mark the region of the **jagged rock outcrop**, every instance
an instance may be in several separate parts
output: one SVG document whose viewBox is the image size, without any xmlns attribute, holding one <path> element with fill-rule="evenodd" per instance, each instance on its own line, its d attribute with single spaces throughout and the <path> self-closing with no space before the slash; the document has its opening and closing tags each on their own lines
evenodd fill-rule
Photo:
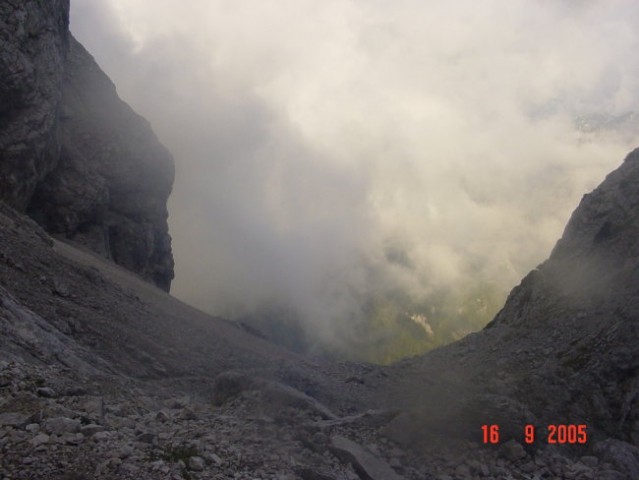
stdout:
<svg viewBox="0 0 639 480">
<path fill-rule="evenodd" d="M 504 307 L 483 331 L 470 335 L 456 343 L 394 366 L 392 379 L 382 381 L 378 387 L 392 392 L 389 401 L 410 410 L 388 426 L 387 434 L 400 443 L 427 444 L 452 438 L 482 439 L 480 426 L 499 425 L 501 442 L 517 442 L 529 451 L 566 445 L 551 445 L 550 425 L 586 425 L 587 442 L 572 444 L 574 455 L 596 455 L 611 473 L 597 478 L 639 478 L 639 246 L 639 148 L 628 155 L 622 165 L 595 190 L 583 198 L 548 260 L 534 270 L 511 292 Z M 535 428 L 535 440 L 529 445 L 524 442 L 524 428 L 528 424 Z"/>
<path fill-rule="evenodd" d="M 167 201 L 174 179 L 174 167 L 171 155 L 157 140 L 149 124 L 117 96 L 115 86 L 100 69 L 91 55 L 71 36 L 62 89 L 63 93 L 60 111 L 61 156 L 57 166 L 38 186 L 28 208 L 28 213 L 50 232 L 64 235 L 112 259 L 117 263 L 168 290 L 173 276 L 173 262 L 167 222 Z"/>
<path fill-rule="evenodd" d="M 157 140 L 149 124 L 117 96 L 115 87 L 89 54 L 68 32 L 69 1 L 51 2 L 38 1 L 5 3 L 0 7 L 0 33 L 3 45 L 0 63 L 0 199 L 21 211 L 25 211 L 49 232 L 67 238 L 85 246 L 168 291 L 173 276 L 173 261 L 168 231 L 166 203 L 174 180 L 174 167 L 171 155 Z"/>
<path fill-rule="evenodd" d="M 56 132 L 58 117 L 58 107 L 61 96 L 61 86 L 68 43 L 69 0 L 29 0 L 25 1 L 4 1 L 0 3 L 0 199 L 24 212 L 38 184 L 57 165 L 59 154 L 59 142 Z"/>
<path fill-rule="evenodd" d="M 630 312 L 631 316 L 617 318 L 621 310 L 625 311 L 639 299 L 639 219 L 639 148 L 627 155 L 621 166 L 606 177 L 605 181 L 591 193 L 584 196 L 579 206 L 572 215 L 562 237 L 557 243 L 548 260 L 528 275 L 509 297 L 505 306 L 489 326 L 523 324 L 527 322 L 539 322 L 542 318 L 558 323 L 557 312 L 570 310 L 579 314 L 581 323 L 587 324 L 586 316 L 591 310 L 610 311 L 610 320 L 633 320 L 638 311 Z"/>
<path fill-rule="evenodd" d="M 561 334 L 554 342 L 557 359 L 556 369 L 564 369 L 570 381 L 567 397 L 559 403 L 556 397 L 552 403 L 557 410 L 585 419 L 608 434 L 639 445 L 639 320 L 639 148 L 630 153 L 619 168 L 610 174 L 598 188 L 584 197 L 572 216 L 549 259 L 528 275 L 509 297 L 504 307 L 488 328 L 492 329 L 501 327 L 545 331 L 554 336 Z M 528 398 L 542 404 L 541 387 Z"/>
</svg>

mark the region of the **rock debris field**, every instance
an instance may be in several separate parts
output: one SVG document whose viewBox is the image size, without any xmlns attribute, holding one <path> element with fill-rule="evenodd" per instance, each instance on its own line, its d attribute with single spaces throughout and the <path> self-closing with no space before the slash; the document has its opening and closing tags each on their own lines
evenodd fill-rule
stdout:
<svg viewBox="0 0 639 480">
<path fill-rule="evenodd" d="M 517 442 L 507 443 L 495 448 L 483 448 L 471 442 L 459 446 L 463 454 L 434 448 L 419 455 L 399 447 L 381 433 L 393 412 L 372 411 L 345 418 L 336 417 L 298 392 L 257 384 L 240 389 L 246 382 L 241 375 L 231 375 L 220 382 L 227 389 L 208 399 L 172 395 L 161 387 L 157 388 L 134 381 L 119 380 L 102 386 L 105 379 L 82 378 L 60 367 L 42 367 L 3 361 L 0 365 L 0 439 L 2 478 L 7 479 L 240 479 L 380 479 L 531 479 L 554 478 L 579 479 L 626 478 L 609 464 L 601 464 L 596 456 L 584 456 L 576 461 L 549 449 L 537 451 L 533 457 Z"/>
</svg>

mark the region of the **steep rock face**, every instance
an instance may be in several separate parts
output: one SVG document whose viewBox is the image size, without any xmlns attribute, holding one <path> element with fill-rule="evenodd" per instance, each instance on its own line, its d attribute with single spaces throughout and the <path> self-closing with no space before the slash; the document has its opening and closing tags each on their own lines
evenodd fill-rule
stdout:
<svg viewBox="0 0 639 480">
<path fill-rule="evenodd" d="M 56 134 L 57 113 L 61 92 L 60 87 L 68 42 L 69 0 L 28 0 L 24 1 L 4 1 L 0 3 L 0 199 L 21 210 L 25 209 L 37 185 L 58 162 L 59 144 Z"/>
<path fill-rule="evenodd" d="M 598 188 L 583 198 L 547 261 L 527 275 L 511 293 L 504 307 L 486 328 L 455 343 L 390 367 L 394 373 L 378 385 L 378 391 L 389 391 L 388 404 L 412 411 L 389 426 L 388 433 L 394 440 L 409 444 L 460 437 L 481 441 L 481 425 L 499 425 L 501 442 L 515 440 L 531 451 L 549 446 L 549 425 L 587 425 L 587 443 L 575 445 L 575 455 L 594 454 L 625 474 L 613 478 L 639 478 L 639 301 L 639 149 L 628 154 L 622 165 L 608 176 Z M 536 428 L 536 440 L 529 446 L 524 441 L 524 426 L 529 424 Z"/>
<path fill-rule="evenodd" d="M 622 166 L 607 176 L 604 182 L 590 194 L 585 195 L 566 226 L 563 236 L 557 243 L 549 259 L 528 275 L 509 297 L 504 308 L 488 327 L 500 325 L 524 325 L 528 322 L 537 322 L 546 315 L 549 319 L 556 316 L 553 312 L 573 310 L 584 315 L 593 310 L 606 311 L 613 315 L 610 320 L 617 319 L 620 311 L 627 309 L 627 305 L 639 299 L 639 221 L 639 148 L 627 155 Z M 639 321 L 635 313 L 632 318 Z"/>
<path fill-rule="evenodd" d="M 167 290 L 173 277 L 173 262 L 168 232 L 166 203 L 174 180 L 174 167 L 171 155 L 158 141 L 147 122 L 118 97 L 115 87 L 83 47 L 71 36 L 63 84 L 60 121 L 61 154 L 59 163 L 37 188 L 27 211 L 50 232 L 63 235 L 100 253 Z"/>
<path fill-rule="evenodd" d="M 66 237 L 95 251 L 168 291 L 173 275 L 173 260 L 168 232 L 166 203 L 175 176 L 172 156 L 158 141 L 147 122 L 118 97 L 114 86 L 83 47 L 68 32 L 69 0 L 32 0 L 24 2 L 2 2 L 0 10 L 0 199 L 20 211 L 25 211 L 51 233 Z"/>
<path fill-rule="evenodd" d="M 522 331 L 535 329 L 555 338 L 554 345 L 557 358 L 556 370 L 562 369 L 569 382 L 565 389 L 566 395 L 560 404 L 557 399 L 549 402 L 557 411 L 592 422 L 609 434 L 639 445 L 639 301 L 639 148 L 629 154 L 620 168 L 610 174 L 602 184 L 590 194 L 584 196 L 548 260 L 528 275 L 509 297 L 504 308 L 489 325 L 488 329 L 513 328 Z M 538 386 L 538 392 L 529 392 L 528 402 L 542 404 L 541 396 L 542 388 Z"/>
</svg>

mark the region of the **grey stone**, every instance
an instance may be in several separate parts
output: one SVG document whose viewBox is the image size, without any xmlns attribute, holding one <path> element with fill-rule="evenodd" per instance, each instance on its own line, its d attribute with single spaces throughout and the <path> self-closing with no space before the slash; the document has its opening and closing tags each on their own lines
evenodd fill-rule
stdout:
<svg viewBox="0 0 639 480">
<path fill-rule="evenodd" d="M 125 445 L 120 449 L 119 458 L 124 459 L 129 457 L 133 455 L 134 451 L 133 447 L 129 445 Z"/>
<path fill-rule="evenodd" d="M 120 474 L 129 475 L 138 473 L 140 471 L 140 467 L 132 463 L 124 462 L 118 467 L 118 471 Z"/>
<path fill-rule="evenodd" d="M 6 426 L 10 426 L 17 427 L 25 424 L 28 419 L 27 415 L 17 412 L 7 412 L 0 414 L 0 427 Z"/>
<path fill-rule="evenodd" d="M 229 371 L 221 374 L 216 377 L 214 383 L 214 390 L 212 400 L 214 405 L 219 406 L 236 397 L 244 391 L 252 387 L 254 383 L 252 379 L 246 375 L 239 372 Z"/>
<path fill-rule="evenodd" d="M 61 297 L 65 297 L 65 298 L 70 296 L 70 288 L 68 282 L 64 279 L 60 277 L 54 277 L 53 279 L 52 292 L 57 295 Z"/>
<path fill-rule="evenodd" d="M 81 427 L 81 433 L 87 437 L 91 437 L 97 433 L 105 430 L 105 427 L 95 424 L 88 424 L 90 425 L 85 425 Z"/>
<path fill-rule="evenodd" d="M 36 393 L 41 397 L 48 398 L 56 398 L 57 396 L 56 392 L 51 388 L 49 387 L 42 387 L 37 389 Z"/>
<path fill-rule="evenodd" d="M 204 459 L 198 456 L 194 456 L 190 457 L 188 462 L 188 466 L 191 470 L 201 472 L 199 471 L 203 471 L 205 467 L 205 463 Z"/>
<path fill-rule="evenodd" d="M 455 469 L 455 476 L 460 479 L 467 479 L 472 478 L 472 475 L 470 469 L 467 465 L 461 464 L 463 465 L 458 465 Z"/>
<path fill-rule="evenodd" d="M 45 421 L 43 426 L 44 430 L 51 434 L 57 435 L 61 435 L 65 433 L 76 433 L 80 432 L 81 425 L 80 421 L 71 419 L 64 417 L 57 417 Z"/>
<path fill-rule="evenodd" d="M 70 445 L 77 446 L 83 443 L 85 439 L 84 435 L 81 433 L 65 433 L 62 437 L 65 444 Z"/>
<path fill-rule="evenodd" d="M 418 442 L 423 440 L 427 433 L 424 430 L 424 419 L 416 412 L 410 411 L 408 412 L 401 412 L 389 421 L 381 430 L 384 435 L 391 440 L 399 445 L 406 447 L 410 447 Z"/>
<path fill-rule="evenodd" d="M 111 436 L 109 432 L 103 431 L 102 432 L 98 432 L 94 434 L 93 434 L 91 438 L 96 442 L 104 442 L 108 440 Z"/>
<path fill-rule="evenodd" d="M 156 415 L 156 420 L 157 420 L 164 423 L 170 420 L 170 414 L 164 410 L 160 410 Z"/>
<path fill-rule="evenodd" d="M 618 471 L 614 470 L 600 470 L 597 475 L 597 480 L 627 480 L 632 479 L 635 477 L 630 477 Z"/>
<path fill-rule="evenodd" d="M 159 460 L 151 462 L 152 469 L 156 471 L 161 471 L 166 473 L 171 470 L 166 467 L 166 463 L 162 460 Z"/>
<path fill-rule="evenodd" d="M 180 409 L 185 408 L 191 404 L 191 401 L 189 397 L 180 397 L 182 398 L 177 398 L 171 399 L 166 403 L 170 408 L 175 409 Z"/>
<path fill-rule="evenodd" d="M 597 467 L 599 460 L 597 457 L 593 456 L 581 456 L 580 461 L 585 465 L 592 468 Z"/>
<path fill-rule="evenodd" d="M 178 416 L 179 420 L 197 420 L 198 418 L 197 414 L 190 408 L 186 407 L 188 408 L 185 408 L 180 412 Z"/>
<path fill-rule="evenodd" d="M 148 432 L 140 434 L 136 438 L 136 440 L 143 443 L 152 444 L 156 444 L 157 442 L 157 435 L 154 433 Z"/>
<path fill-rule="evenodd" d="M 36 436 L 31 440 L 29 442 L 34 448 L 47 443 L 49 442 L 49 436 L 45 434 L 39 434 Z"/>
<path fill-rule="evenodd" d="M 506 442 L 500 446 L 500 452 L 503 457 L 510 461 L 514 462 L 522 459 L 526 457 L 526 453 L 522 445 L 513 440 L 509 440 L 511 441 Z"/>
<path fill-rule="evenodd" d="M 639 478 L 639 448 L 635 446 L 619 440 L 612 439 L 608 439 L 595 444 L 595 451 L 602 457 L 604 461 L 608 462 L 615 466 L 618 470 L 623 472 L 633 478 Z"/>
<path fill-rule="evenodd" d="M 87 395 L 87 390 L 83 387 L 79 386 L 75 386 L 70 388 L 64 393 L 68 396 L 82 396 Z"/>
<path fill-rule="evenodd" d="M 37 423 L 33 423 L 26 425 L 25 430 L 31 433 L 37 433 L 40 429 L 40 425 Z"/>
<path fill-rule="evenodd" d="M 343 461 L 351 464 L 357 473 L 363 478 L 371 480 L 400 480 L 404 478 L 399 475 L 385 462 L 382 459 L 375 457 L 358 444 L 342 436 L 335 436 L 331 437 L 331 449 L 335 455 Z"/>
</svg>

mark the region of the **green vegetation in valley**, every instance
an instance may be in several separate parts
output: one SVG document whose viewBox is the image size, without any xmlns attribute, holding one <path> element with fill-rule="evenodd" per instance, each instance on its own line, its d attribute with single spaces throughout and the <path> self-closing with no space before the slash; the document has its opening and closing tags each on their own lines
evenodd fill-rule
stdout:
<svg viewBox="0 0 639 480">
<path fill-rule="evenodd" d="M 241 324 L 258 333 L 297 352 L 309 352 L 344 359 L 382 364 L 389 364 L 404 358 L 421 354 L 442 345 L 448 344 L 484 327 L 495 315 L 505 300 L 505 292 L 490 283 L 476 283 L 453 292 L 445 290 L 436 291 L 420 301 L 413 300 L 401 292 L 390 292 L 365 299 L 362 303 L 362 312 L 359 318 L 346 319 L 337 343 L 324 344 L 310 341 L 295 314 L 290 309 L 278 308 L 272 305 L 255 315 L 243 318 Z"/>
</svg>

